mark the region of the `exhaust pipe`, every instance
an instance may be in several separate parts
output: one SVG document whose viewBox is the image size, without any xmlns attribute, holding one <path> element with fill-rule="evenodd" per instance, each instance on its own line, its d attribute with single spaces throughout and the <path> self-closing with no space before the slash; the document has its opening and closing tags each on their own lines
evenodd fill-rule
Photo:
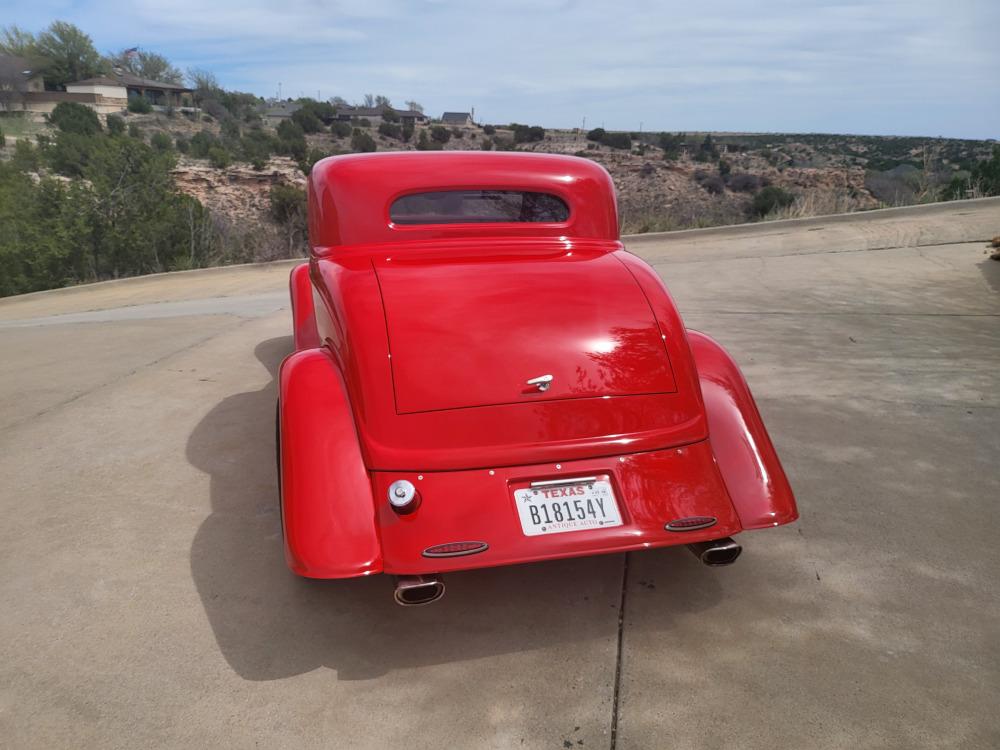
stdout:
<svg viewBox="0 0 1000 750">
<path fill-rule="evenodd" d="M 731 564 L 738 558 L 742 550 L 742 546 L 730 538 L 726 537 L 721 539 L 691 544 L 687 545 L 687 549 L 691 551 L 702 563 L 708 566 L 723 566 Z"/>
<path fill-rule="evenodd" d="M 437 574 L 425 575 L 397 576 L 395 585 L 394 598 L 397 603 L 403 606 L 416 606 L 428 604 L 438 600 L 444 595 L 445 589 L 444 583 Z"/>
</svg>

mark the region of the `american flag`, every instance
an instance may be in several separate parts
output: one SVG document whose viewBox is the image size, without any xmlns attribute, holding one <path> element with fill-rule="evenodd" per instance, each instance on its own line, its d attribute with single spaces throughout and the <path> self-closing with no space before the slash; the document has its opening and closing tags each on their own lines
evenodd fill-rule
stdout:
<svg viewBox="0 0 1000 750">
<path fill-rule="evenodd" d="M 123 56 L 127 58 L 131 58 L 138 55 L 138 47 L 133 47 L 123 51 Z"/>
</svg>

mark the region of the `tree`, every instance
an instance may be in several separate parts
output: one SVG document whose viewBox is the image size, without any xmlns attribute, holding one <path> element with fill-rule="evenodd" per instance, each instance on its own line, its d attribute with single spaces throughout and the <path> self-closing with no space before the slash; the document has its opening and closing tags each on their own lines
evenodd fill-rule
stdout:
<svg viewBox="0 0 1000 750">
<path fill-rule="evenodd" d="M 118 68 L 137 76 L 156 81 L 181 85 L 184 77 L 181 71 L 170 63 L 164 56 L 154 52 L 138 51 L 128 54 L 123 50 L 116 53 L 109 54 L 106 59 L 109 67 Z"/>
<path fill-rule="evenodd" d="M 291 117 L 292 121 L 299 125 L 304 133 L 317 133 L 324 130 L 324 126 L 322 122 L 312 109 L 304 107 L 293 113 Z"/>
<path fill-rule="evenodd" d="M 423 113 L 424 111 L 423 104 L 422 106 L 419 102 L 412 100 L 404 102 L 404 104 L 410 112 L 411 111 Z"/>
<path fill-rule="evenodd" d="M 375 96 L 369 93 L 364 95 L 363 102 L 363 106 L 366 108 L 374 108 L 375 104 Z"/>
<path fill-rule="evenodd" d="M 99 75 L 103 69 L 102 59 L 96 50 L 90 37 L 74 25 L 60 21 L 55 21 L 45 31 L 38 35 L 35 46 L 37 51 L 37 55 L 45 60 L 43 72 L 46 85 L 52 88 L 64 88 L 66 84 Z"/>
<path fill-rule="evenodd" d="M 374 102 L 373 107 L 382 109 L 392 108 L 392 104 L 389 98 L 383 95 L 376 95 L 374 98 Z"/>
<path fill-rule="evenodd" d="M 194 97 L 196 102 L 200 104 L 205 98 L 214 98 L 221 89 L 214 74 L 209 71 L 198 68 L 189 68 L 187 72 L 187 78 L 189 85 L 194 91 Z"/>
<path fill-rule="evenodd" d="M 586 134 L 587 141 L 588 140 L 600 143 L 602 141 L 606 133 L 605 128 L 595 128 L 591 130 Z"/>
<path fill-rule="evenodd" d="M 37 54 L 36 38 L 33 33 L 26 31 L 15 25 L 11 25 L 4 28 L 0 35 L 0 53 L 23 58 L 33 62 Z"/>
<path fill-rule="evenodd" d="M 659 134 L 658 144 L 663 151 L 663 159 L 667 161 L 672 161 L 679 158 L 685 138 L 682 133 L 672 134 L 664 132 Z"/>
</svg>

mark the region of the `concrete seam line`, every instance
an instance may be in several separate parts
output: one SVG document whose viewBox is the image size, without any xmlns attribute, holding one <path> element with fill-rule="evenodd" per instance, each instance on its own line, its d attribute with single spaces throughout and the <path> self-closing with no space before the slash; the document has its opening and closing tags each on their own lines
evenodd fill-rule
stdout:
<svg viewBox="0 0 1000 750">
<path fill-rule="evenodd" d="M 612 704 L 612 713 L 610 750 L 616 750 L 617 741 L 619 710 L 619 704 L 623 651 L 624 614 L 625 610 L 628 576 L 629 554 L 627 551 L 624 555 L 619 610 L 617 641 L 616 664 Z"/>
</svg>

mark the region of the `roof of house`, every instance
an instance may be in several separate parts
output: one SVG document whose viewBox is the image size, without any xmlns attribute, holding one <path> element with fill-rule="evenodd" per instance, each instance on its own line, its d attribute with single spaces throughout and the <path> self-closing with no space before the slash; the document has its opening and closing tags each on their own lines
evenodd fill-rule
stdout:
<svg viewBox="0 0 1000 750">
<path fill-rule="evenodd" d="M 470 113 L 466 112 L 444 112 L 442 116 L 442 121 L 445 123 L 463 124 L 471 119 Z"/>
<path fill-rule="evenodd" d="M 105 76 L 104 75 L 70 83 L 68 86 L 87 85 L 124 86 L 123 82 L 117 79 Z"/>
<path fill-rule="evenodd" d="M 358 107 L 348 106 L 346 107 L 339 107 L 337 110 L 338 115 L 349 115 L 353 117 L 381 117 L 384 113 L 385 107 Z M 414 110 L 394 110 L 399 117 L 426 117 L 425 113 Z"/>
<path fill-rule="evenodd" d="M 13 55 L 0 54 L 0 60 L 8 69 L 16 69 L 23 75 L 25 79 L 30 79 L 35 77 L 41 75 L 41 71 L 37 71 L 33 70 L 34 66 L 30 61 L 25 58 Z"/>
<path fill-rule="evenodd" d="M 181 85 L 147 79 L 127 73 L 123 73 L 110 76 L 100 76 L 74 82 L 69 85 L 110 85 L 168 90 L 182 92 L 190 92 L 194 90 Z"/>
</svg>

